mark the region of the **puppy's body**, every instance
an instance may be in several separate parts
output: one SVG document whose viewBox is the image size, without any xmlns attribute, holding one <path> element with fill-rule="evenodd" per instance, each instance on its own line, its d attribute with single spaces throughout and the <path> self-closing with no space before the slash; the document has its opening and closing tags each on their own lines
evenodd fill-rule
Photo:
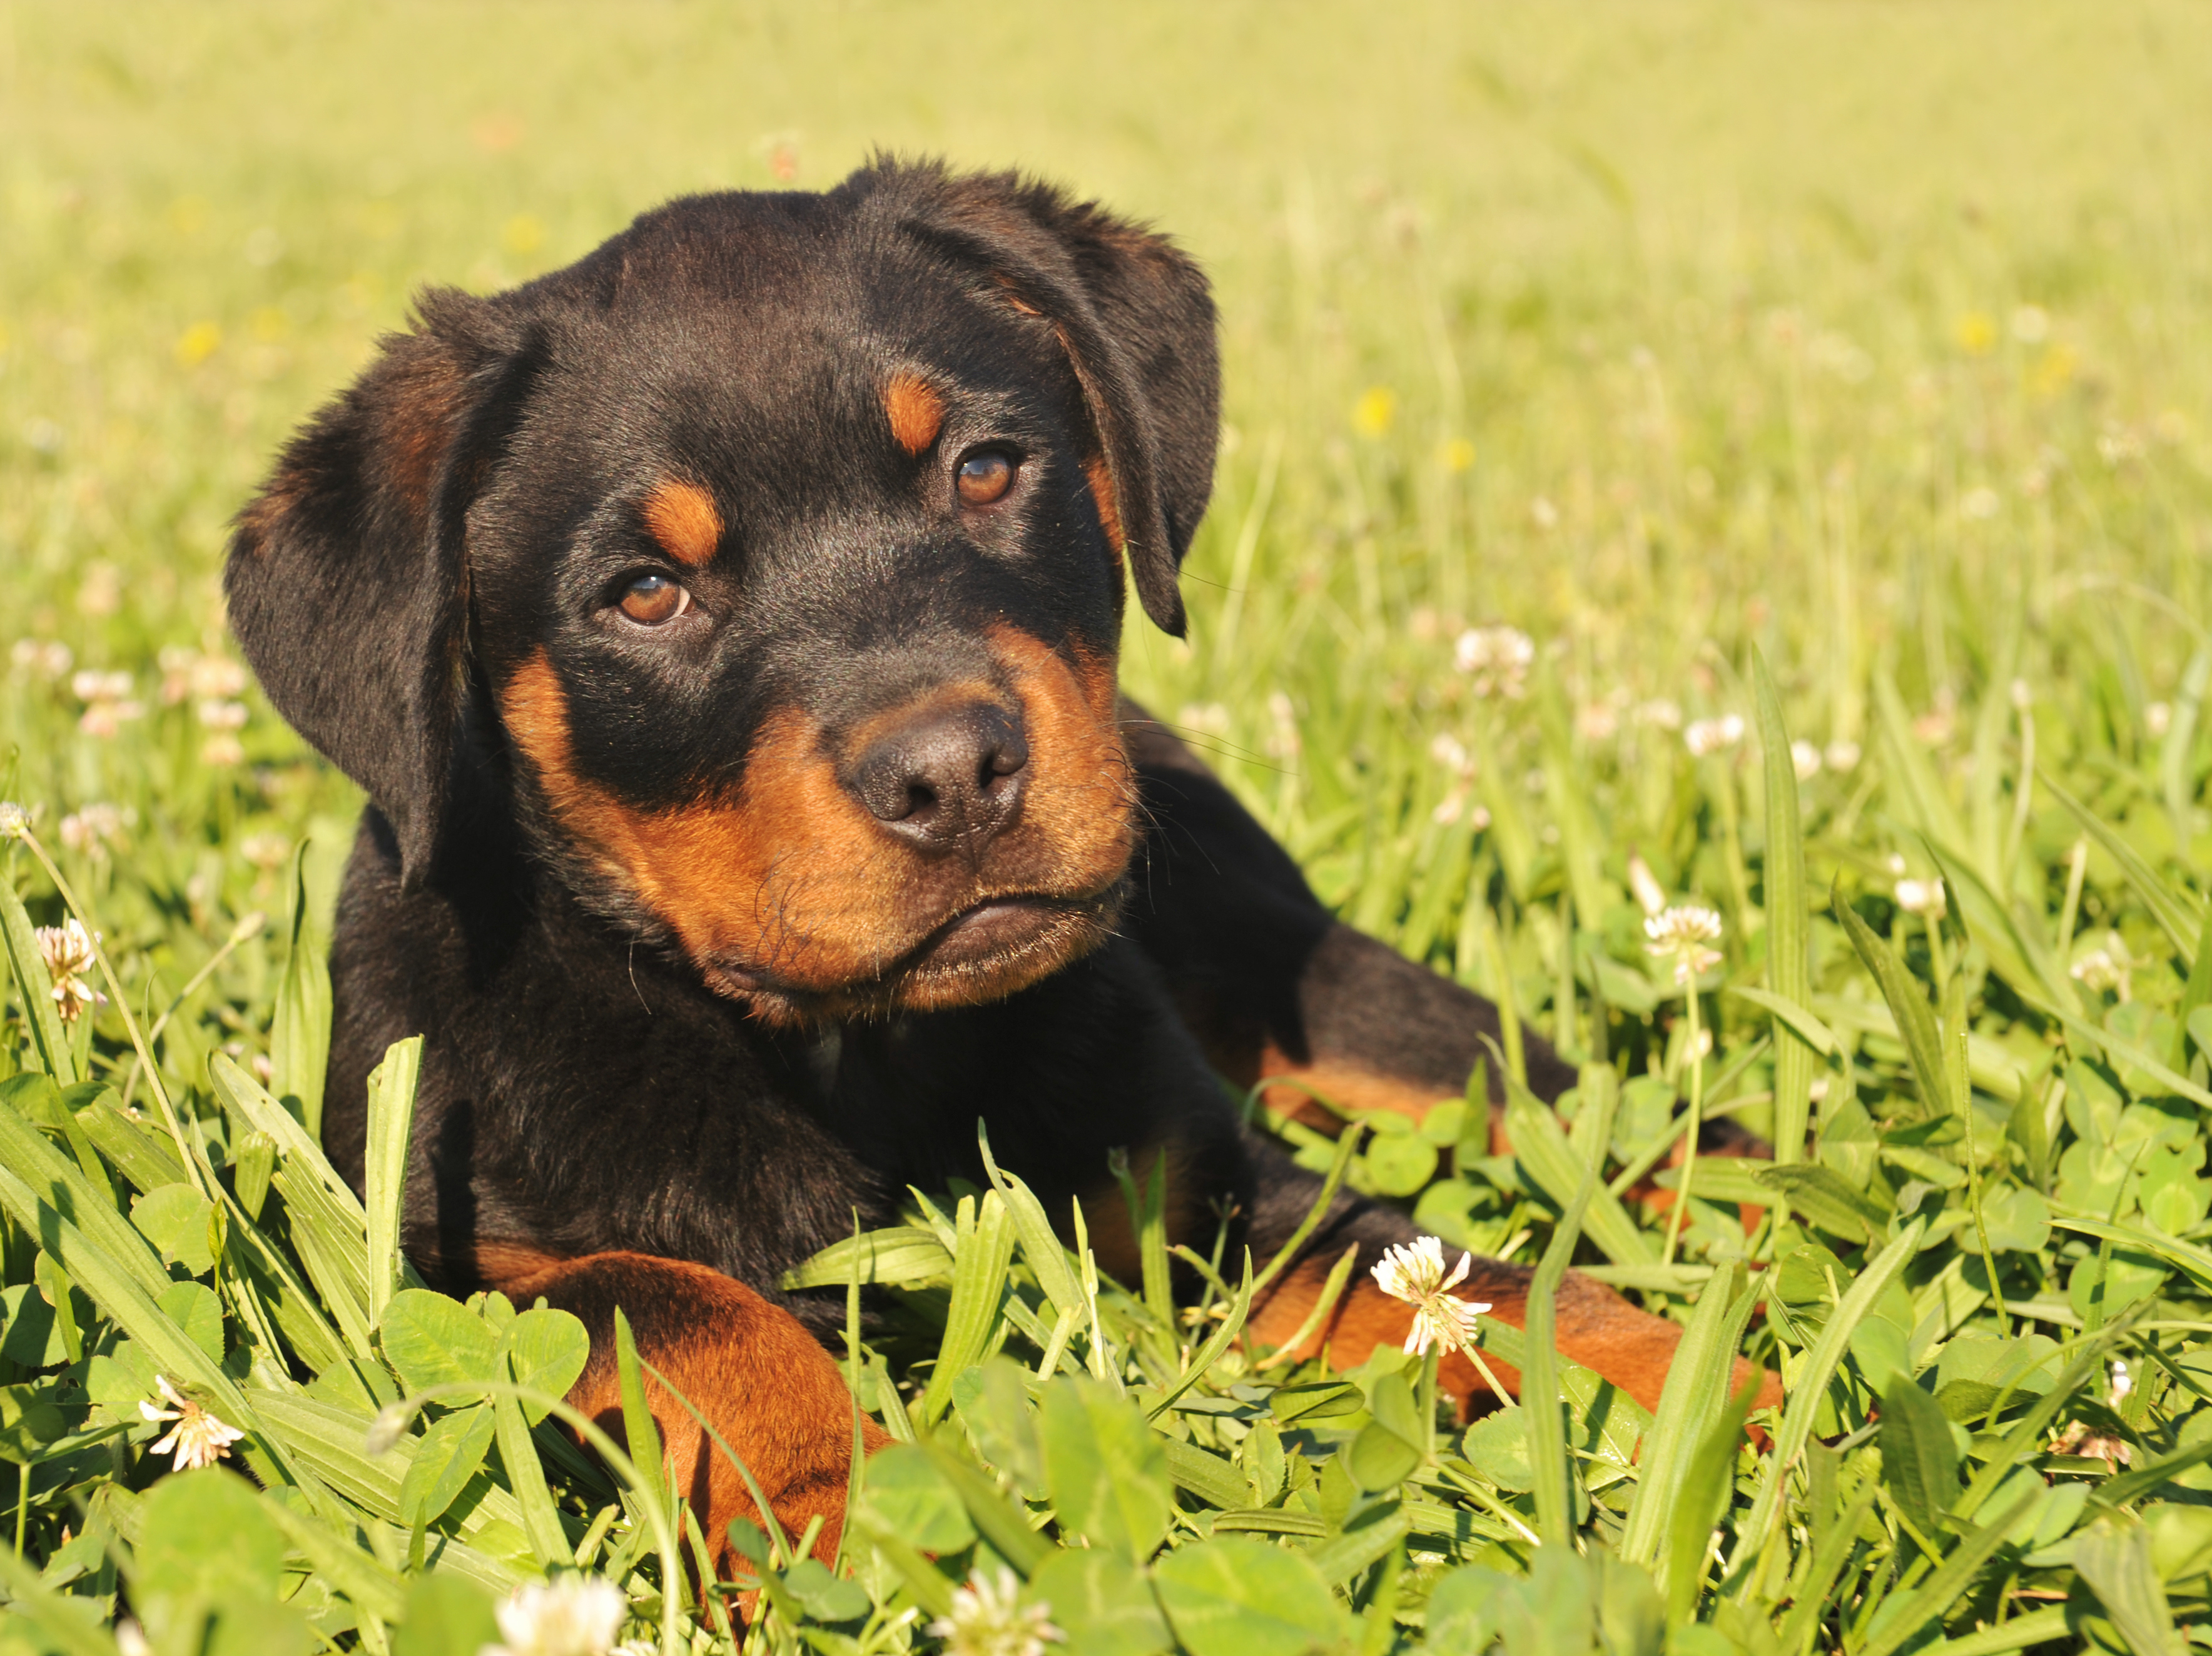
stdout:
<svg viewBox="0 0 2212 1656">
<path fill-rule="evenodd" d="M 1245 1129 L 1222 1084 L 1294 1073 L 1344 1102 L 1416 1111 L 1462 1088 L 1494 1010 L 1333 921 L 1279 848 L 1176 741 L 1114 692 L 1125 592 L 1180 631 L 1176 569 L 1210 490 L 1217 393 L 1212 306 L 1197 270 L 1161 239 L 1018 180 L 880 164 L 828 195 L 702 197 L 653 213 L 576 265 L 493 300 L 446 295 L 291 446 L 240 527 L 228 574 L 234 626 L 274 702 L 372 795 L 342 899 L 326 1142 L 358 1178 L 367 1073 L 393 1040 L 427 1035 L 407 1192 L 405 1247 L 432 1278 L 573 1308 L 593 1335 L 580 1404 L 615 1405 L 608 1337 L 619 1307 L 650 1361 L 744 1453 L 786 1522 L 839 1521 L 851 1416 L 835 1369 L 805 1331 L 842 1314 L 777 1289 L 787 1268 L 862 1225 L 891 1222 L 905 1189 L 981 1178 L 975 1123 L 1063 1225 L 1080 1202 L 1103 1267 L 1133 1277 L 1138 1259 L 1108 1156 L 1164 1160 L 1173 1239 L 1273 1253 L 1312 1205 L 1318 1182 Z M 1654 1403 L 1677 1332 L 1593 1284 L 1571 1277 L 1559 1314 L 1561 1348 Z M 1336 1258 L 1412 1239 L 1403 1216 L 1345 1196 L 1250 1324 L 1267 1344 L 1298 1331 Z M 714 1538 L 748 1499 L 681 1408 L 659 1410 Z M 1407 1320 L 1364 1276 L 1306 1346 L 1354 1363 Z M 1518 1322 L 1526 1271 L 1484 1261 L 1462 1290 Z M 1555 1092 L 1568 1077 L 1536 1042 L 1536 1080 Z M 1479 1382 L 1456 1357 L 1445 1377 L 1462 1394 Z"/>
</svg>

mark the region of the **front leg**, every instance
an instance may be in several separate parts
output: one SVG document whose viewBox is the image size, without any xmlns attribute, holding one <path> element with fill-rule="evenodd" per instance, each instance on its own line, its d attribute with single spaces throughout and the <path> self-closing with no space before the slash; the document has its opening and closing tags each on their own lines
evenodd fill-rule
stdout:
<svg viewBox="0 0 2212 1656">
<path fill-rule="evenodd" d="M 1127 925 L 1162 970 L 1183 1015 L 1221 1074 L 1246 1087 L 1266 1077 L 1295 1077 L 1335 1101 L 1354 1108 L 1391 1108 L 1417 1117 L 1439 1099 L 1461 1096 L 1474 1067 L 1501 1031 L 1493 1004 L 1337 921 L 1314 895 L 1292 860 L 1176 736 L 1124 697 L 1121 708 L 1125 740 L 1139 771 L 1148 825 Z M 1575 1084 L 1575 1074 L 1534 1031 L 1523 1036 L 1530 1087 L 1551 1099 Z M 1265 1101 L 1279 1113 L 1298 1114 L 1304 1095 L 1293 1087 L 1271 1088 Z M 1503 1105 L 1503 1077 L 1493 1071 L 1489 1081 L 1493 1106 Z"/>
<path fill-rule="evenodd" d="M 560 1261 L 526 1248 L 486 1243 L 477 1254 L 485 1280 L 521 1306 L 538 1299 L 580 1318 L 590 1335 L 590 1358 L 567 1400 L 621 1441 L 623 1433 L 613 1327 L 617 1307 L 627 1319 L 640 1357 L 667 1381 L 645 1376 L 645 1394 L 664 1445 L 664 1462 L 696 1514 L 719 1576 L 727 1580 L 736 1570 L 726 1531 L 732 1519 L 761 1520 L 736 1466 L 668 1390 L 672 1386 L 708 1419 L 751 1471 L 784 1531 L 796 1542 L 817 1516 L 823 1522 L 813 1552 L 825 1562 L 835 1559 L 845 1515 L 855 1404 L 834 1361 L 795 1319 L 738 1281 L 701 1265 L 616 1251 Z M 880 1427 L 863 1415 L 864 1444 L 870 1454 L 890 1441 Z"/>
</svg>

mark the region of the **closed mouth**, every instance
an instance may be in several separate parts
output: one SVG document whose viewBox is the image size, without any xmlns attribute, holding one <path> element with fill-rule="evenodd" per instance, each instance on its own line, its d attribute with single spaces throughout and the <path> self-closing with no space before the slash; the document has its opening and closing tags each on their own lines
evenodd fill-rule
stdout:
<svg viewBox="0 0 2212 1656">
<path fill-rule="evenodd" d="M 1047 945 L 1075 926 L 1100 924 L 1104 918 L 1100 902 L 1017 895 L 995 897 L 976 904 L 948 919 L 905 957 L 891 976 L 920 972 L 953 972 L 1012 962 Z"/>
<path fill-rule="evenodd" d="M 1036 965 L 1052 971 L 1094 947 L 1108 937 L 1117 915 L 1120 883 L 1080 898 L 1023 893 L 1000 894 L 975 903 L 952 915 L 872 980 L 828 987 L 784 981 L 771 972 L 733 962 L 710 968 L 708 975 L 725 992 L 835 1014 L 886 1010 L 901 1002 L 946 1003 L 963 999 L 961 985 L 973 985 L 988 999 L 994 984 L 998 993 L 1010 992 L 1040 974 L 1024 968 Z"/>
</svg>

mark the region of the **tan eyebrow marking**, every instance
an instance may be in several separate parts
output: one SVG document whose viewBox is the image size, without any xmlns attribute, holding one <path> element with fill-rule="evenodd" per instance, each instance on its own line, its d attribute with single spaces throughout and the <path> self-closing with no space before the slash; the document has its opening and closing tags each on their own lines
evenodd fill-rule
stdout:
<svg viewBox="0 0 2212 1656">
<path fill-rule="evenodd" d="M 689 567 L 697 567 L 710 560 L 719 545 L 724 528 L 717 508 L 708 492 L 696 485 L 672 477 L 659 483 L 643 502 L 643 513 L 647 528 L 667 555 Z"/>
<path fill-rule="evenodd" d="M 945 409 L 942 397 L 934 389 L 914 374 L 901 373 L 892 376 L 884 389 L 883 401 L 894 438 L 909 455 L 920 456 L 935 441 L 944 422 Z"/>
<path fill-rule="evenodd" d="M 1103 457 L 1094 457 L 1085 463 L 1085 470 L 1108 545 L 1117 568 L 1122 565 L 1125 542 L 1117 505 L 1115 482 Z"/>
</svg>

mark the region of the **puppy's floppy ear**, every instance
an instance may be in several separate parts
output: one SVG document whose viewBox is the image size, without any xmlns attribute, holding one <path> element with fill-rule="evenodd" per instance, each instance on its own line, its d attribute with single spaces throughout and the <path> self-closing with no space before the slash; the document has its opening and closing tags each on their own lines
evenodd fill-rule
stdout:
<svg viewBox="0 0 2212 1656">
<path fill-rule="evenodd" d="M 287 445 L 262 493 L 239 516 L 224 579 L 233 629 L 272 703 L 308 740 L 362 786 L 393 825 L 407 880 L 419 880 L 431 858 L 447 797 L 465 669 L 467 604 L 465 514 L 509 429 L 538 354 L 483 302 L 451 291 L 425 294 L 411 331 L 386 337 L 376 362 Z"/>
<path fill-rule="evenodd" d="M 1134 582 L 1146 612 L 1164 631 L 1180 636 L 1185 624 L 1176 573 L 1211 494 L 1218 425 L 1219 377 L 1215 311 L 1206 279 L 1194 263 L 1165 238 L 1044 185 L 1006 173 L 954 177 L 939 167 L 880 161 L 851 181 L 859 191 L 912 203 L 904 227 L 969 264 L 981 264 L 1018 309 L 1041 315 L 1056 329 L 1080 381 L 1099 440 Z"/>
</svg>

